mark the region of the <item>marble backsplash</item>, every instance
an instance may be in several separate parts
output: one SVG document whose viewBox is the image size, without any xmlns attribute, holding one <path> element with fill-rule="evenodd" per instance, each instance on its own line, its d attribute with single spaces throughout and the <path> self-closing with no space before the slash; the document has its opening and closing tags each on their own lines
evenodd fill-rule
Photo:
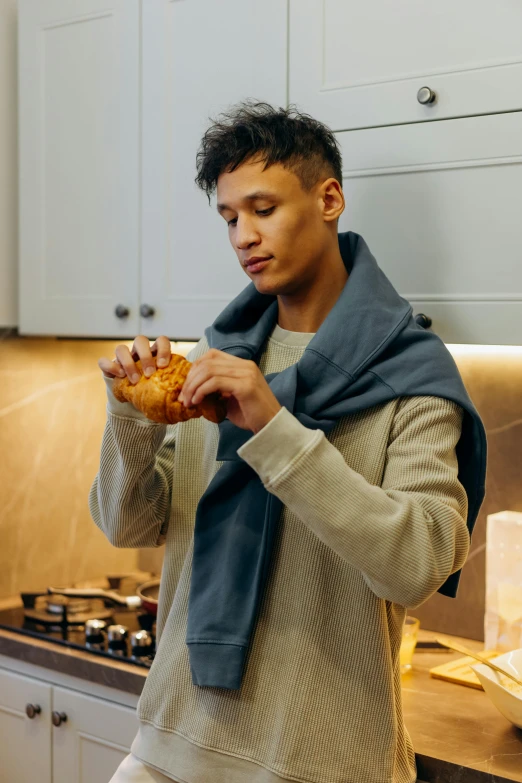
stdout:
<svg viewBox="0 0 522 783">
<path fill-rule="evenodd" d="M 91 520 L 88 505 L 88 492 L 98 469 L 100 448 L 105 421 L 106 391 L 97 362 L 100 356 L 113 356 L 117 341 L 23 338 L 4 334 L 0 340 L 0 479 L 1 492 L 0 515 L 0 599 L 13 596 L 22 591 L 34 591 L 79 581 L 101 578 L 110 573 L 127 573 L 139 567 L 137 550 L 114 548 Z"/>
<path fill-rule="evenodd" d="M 488 442 L 488 469 L 486 485 L 486 496 L 473 533 L 470 553 L 463 569 L 457 598 L 453 599 L 436 594 L 421 606 L 409 613 L 419 618 L 424 628 L 479 640 L 484 640 L 486 521 L 488 514 L 503 510 L 522 511 L 522 347 L 506 348 L 488 348 L 482 352 L 468 350 L 475 347 L 457 346 L 452 351 L 469 394 L 485 425 Z"/>
<path fill-rule="evenodd" d="M 96 361 L 101 355 L 112 356 L 116 341 L 5 337 L 0 342 L 0 438 L 2 502 L 0 508 L 0 598 L 11 596 L 22 590 L 40 590 L 53 583 L 62 584 L 140 569 L 159 573 L 164 549 L 124 550 L 112 547 L 90 519 L 87 501 L 89 489 L 98 468 L 99 453 L 105 418 L 105 390 Z M 424 628 L 483 640 L 486 514 L 506 509 L 522 511 L 522 348 L 514 351 L 470 354 L 457 350 L 454 355 L 468 390 L 485 423 L 489 442 L 489 464 L 486 499 L 474 531 L 471 552 L 462 574 L 458 597 L 452 600 L 437 594 L 411 614 L 419 617 Z M 177 345 L 174 350 L 185 353 L 188 345 Z"/>
</svg>

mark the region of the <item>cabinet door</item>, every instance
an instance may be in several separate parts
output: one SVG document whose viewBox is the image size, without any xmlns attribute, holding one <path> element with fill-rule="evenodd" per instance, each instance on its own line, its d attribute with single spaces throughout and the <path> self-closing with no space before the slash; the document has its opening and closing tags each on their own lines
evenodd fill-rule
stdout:
<svg viewBox="0 0 522 783">
<path fill-rule="evenodd" d="M 67 719 L 58 726 L 53 725 L 52 749 L 53 753 L 53 783 L 107 783 L 123 759 L 129 752 L 131 744 L 138 730 L 138 721 L 134 709 L 58 687 L 53 687 L 53 712 L 64 713 Z"/>
<path fill-rule="evenodd" d="M 502 115 L 339 133 L 343 156 L 343 187 L 347 206 L 340 220 L 339 230 L 353 230 L 363 235 L 382 268 L 402 295 L 411 302 L 416 312 L 423 312 L 432 318 L 434 330 L 448 343 L 522 344 L 522 223 L 520 219 L 520 194 L 522 190 L 522 111 Z"/>
<path fill-rule="evenodd" d="M 142 321 L 141 330 L 151 338 L 163 333 L 174 339 L 198 338 L 224 307 L 248 282 L 229 243 L 225 221 L 216 212 L 214 198 L 210 207 L 207 197 L 195 187 L 196 155 L 202 135 L 209 124 L 209 117 L 244 98 L 251 97 L 281 106 L 286 105 L 286 52 L 287 0 L 235 0 L 175 2 L 171 0 L 148 0 L 143 5 L 143 147 L 142 170 L 143 193 L 142 232 L 142 302 L 154 309 L 154 316 Z"/>
<path fill-rule="evenodd" d="M 122 336 L 135 334 L 137 325 L 139 216 L 139 0 L 74 0 L 20 0 L 19 30 L 20 207 L 20 329 L 23 334 Z M 119 304 L 129 309 L 128 318 L 118 318 L 114 311 Z"/>
<path fill-rule="evenodd" d="M 290 100 L 336 130 L 370 127 L 522 109 L 522 92 L 519 88 L 522 78 L 522 4 L 508 0 L 498 0 L 493 4 L 488 0 L 401 0 L 394 2 L 374 0 L 290 0 L 290 43 L 289 68 Z M 436 103 L 423 105 L 417 101 L 417 91 L 427 85 L 437 94 Z"/>
<path fill-rule="evenodd" d="M 17 0 L 6 0 L 1 4 L 0 19 L 0 51 L 1 55 L 0 78 L 0 114 L 1 120 L 0 147 L 0 328 L 13 327 L 18 324 L 17 285 L 17 216 L 18 210 L 16 197 L 18 172 L 16 156 L 18 123 L 16 111 L 13 110 L 17 99 L 16 32 Z"/>
<path fill-rule="evenodd" d="M 51 686 L 33 679 L 0 669 L 0 781 L 7 783 L 51 783 L 51 735 L 50 730 Z M 40 709 L 31 720 L 26 713 L 26 704 Z"/>
</svg>

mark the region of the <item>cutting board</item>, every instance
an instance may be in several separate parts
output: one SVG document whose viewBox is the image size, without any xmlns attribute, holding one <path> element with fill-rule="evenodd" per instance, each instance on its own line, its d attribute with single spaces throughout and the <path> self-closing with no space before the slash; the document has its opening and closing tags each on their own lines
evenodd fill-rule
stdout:
<svg viewBox="0 0 522 783">
<path fill-rule="evenodd" d="M 483 690 L 482 686 L 478 678 L 469 666 L 480 663 L 476 659 L 469 657 L 463 657 L 450 662 L 436 666 L 429 671 L 431 677 L 440 679 L 470 687 Z M 480 651 L 481 656 L 489 660 L 501 654 L 500 652 L 494 650 Z"/>
</svg>

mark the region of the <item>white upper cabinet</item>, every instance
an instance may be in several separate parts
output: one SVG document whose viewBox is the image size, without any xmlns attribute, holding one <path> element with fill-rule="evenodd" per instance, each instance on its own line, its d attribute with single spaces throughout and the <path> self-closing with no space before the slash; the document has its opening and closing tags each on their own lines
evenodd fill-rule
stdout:
<svg viewBox="0 0 522 783">
<path fill-rule="evenodd" d="M 522 344 L 522 284 L 520 202 L 522 182 L 522 3 L 506 0 L 443 0 L 387 2 L 380 0 L 192 0 L 36 0 L 19 0 L 20 258 L 20 333 L 132 338 L 140 332 L 153 339 L 162 333 L 175 340 L 196 339 L 247 282 L 228 239 L 226 223 L 195 184 L 197 148 L 213 117 L 248 97 L 284 107 L 289 101 L 336 130 L 343 149 L 346 208 L 339 229 L 361 232 L 397 289 L 432 320 L 435 331 L 447 342 Z M 424 86 L 436 96 L 434 103 L 420 104 L 417 93 Z"/>
<path fill-rule="evenodd" d="M 22 334 L 131 337 L 140 332 L 155 337 L 163 333 L 174 339 L 198 338 L 228 302 L 248 283 L 228 242 L 226 224 L 194 183 L 198 145 L 211 117 L 246 97 L 286 106 L 287 3 L 283 0 L 222 0 L 218 3 L 200 0 L 98 0 L 20 0 L 20 330 Z"/>
<path fill-rule="evenodd" d="M 139 109 L 140 91 L 139 0 L 54 0 L 21 0 L 19 9 L 20 225 L 20 333 L 104 336 L 126 334 L 137 330 L 139 242 Z M 120 304 L 130 311 L 126 319 L 118 318 L 115 311 Z"/>
<path fill-rule="evenodd" d="M 219 0 L 146 0 L 143 5 L 143 107 L 141 303 L 155 313 L 142 321 L 141 331 L 153 338 L 162 333 L 177 339 L 197 338 L 229 302 L 250 281 L 241 269 L 228 239 L 226 223 L 216 212 L 214 196 L 209 206 L 207 196 L 193 184 L 196 173 L 196 156 L 202 135 L 210 123 L 209 119 L 244 98 L 267 101 L 278 106 L 286 106 L 287 3 L 283 0 Z"/>
<path fill-rule="evenodd" d="M 427 0 L 398 0 L 391 2 L 371 0 L 290 0 L 289 98 L 291 102 L 325 122 L 336 131 L 509 111 L 522 108 L 522 3 L 509 0 Z M 437 98 L 434 103 L 420 104 L 417 95 L 422 87 L 428 87 Z M 419 98 L 424 99 L 431 97 L 427 91 Z"/>
<path fill-rule="evenodd" d="M 522 344 L 522 223 L 520 219 L 522 184 L 522 111 L 498 115 L 341 133 L 337 134 L 343 153 L 343 188 L 347 206 L 340 220 L 339 230 L 354 230 L 365 238 L 381 267 L 401 294 L 412 303 L 415 313 L 421 312 L 432 318 L 434 331 L 447 343 Z"/>
<path fill-rule="evenodd" d="M 18 210 L 16 194 L 18 173 L 16 152 L 17 146 L 18 118 L 16 110 L 17 96 L 17 49 L 16 34 L 17 0 L 4 0 L 0 5 L 0 194 L 0 330 L 4 327 L 13 327 L 18 323 L 17 282 L 17 251 L 18 233 L 17 228 Z"/>
</svg>

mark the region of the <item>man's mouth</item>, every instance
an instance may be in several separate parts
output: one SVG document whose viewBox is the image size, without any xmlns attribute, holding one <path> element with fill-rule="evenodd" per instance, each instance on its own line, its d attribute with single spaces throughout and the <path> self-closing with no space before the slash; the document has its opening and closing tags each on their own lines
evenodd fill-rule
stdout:
<svg viewBox="0 0 522 783">
<path fill-rule="evenodd" d="M 244 265 L 247 270 L 252 273 L 256 273 L 262 271 L 268 263 L 273 257 L 272 256 L 268 257 L 252 257 L 245 261 Z"/>
</svg>

